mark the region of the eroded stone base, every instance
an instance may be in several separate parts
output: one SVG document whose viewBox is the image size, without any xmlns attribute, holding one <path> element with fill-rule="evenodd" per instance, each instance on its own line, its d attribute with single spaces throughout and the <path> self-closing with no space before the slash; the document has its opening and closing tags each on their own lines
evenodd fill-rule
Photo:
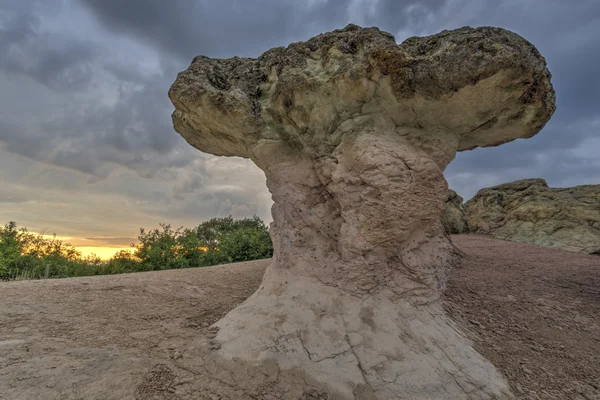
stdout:
<svg viewBox="0 0 600 400">
<path fill-rule="evenodd" d="M 315 398 L 348 400 L 435 399 L 513 399 L 507 383 L 495 367 L 474 350 L 471 344 L 444 313 L 439 303 L 415 306 L 386 292 L 360 298 L 308 278 L 297 278 L 280 287 L 277 293 L 270 292 L 263 286 L 243 304 L 229 313 L 212 328 L 218 334 L 202 346 L 204 372 L 208 379 L 202 379 L 203 391 L 221 399 L 311 399 Z"/>
</svg>

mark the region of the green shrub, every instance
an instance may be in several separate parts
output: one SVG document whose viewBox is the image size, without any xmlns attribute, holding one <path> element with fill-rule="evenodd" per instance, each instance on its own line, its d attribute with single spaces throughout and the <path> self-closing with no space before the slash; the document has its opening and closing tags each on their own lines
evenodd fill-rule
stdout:
<svg viewBox="0 0 600 400">
<path fill-rule="evenodd" d="M 247 227 L 245 227 L 231 232 L 223 237 L 220 245 L 225 259 L 229 262 L 237 262 L 251 260 L 262 259 L 272 257 L 273 250 L 268 231 L 264 231 Z"/>
<path fill-rule="evenodd" d="M 50 265 L 49 277 L 54 278 L 124 273 L 207 266 L 231 262 L 246 261 L 272 257 L 273 249 L 268 228 L 258 216 L 242 219 L 234 219 L 230 216 L 225 218 L 214 218 L 191 229 L 178 228 L 174 229 L 168 224 L 159 224 L 159 228 L 148 231 L 141 229 L 137 244 L 132 245 L 132 251 L 118 251 L 109 261 L 103 261 L 94 255 L 85 257 L 72 245 L 56 239 L 56 234 L 49 239 L 42 234 L 29 233 L 26 228 L 18 228 L 15 222 L 10 222 L 0 229 L 0 280 L 23 279 L 36 279 L 44 277 L 46 265 Z"/>
</svg>

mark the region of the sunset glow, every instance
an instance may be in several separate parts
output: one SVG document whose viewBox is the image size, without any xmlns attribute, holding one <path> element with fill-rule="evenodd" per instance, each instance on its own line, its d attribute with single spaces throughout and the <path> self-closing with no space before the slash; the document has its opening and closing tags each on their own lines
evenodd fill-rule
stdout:
<svg viewBox="0 0 600 400">
<path fill-rule="evenodd" d="M 84 257 L 90 255 L 94 254 L 98 257 L 103 260 L 107 260 L 114 256 L 115 253 L 121 250 L 131 250 L 131 247 L 107 247 L 85 246 L 75 246 L 77 250 L 81 252 Z"/>
<path fill-rule="evenodd" d="M 88 238 L 82 238 L 66 236 L 57 236 L 55 238 L 71 245 L 77 249 L 84 257 L 94 255 L 103 260 L 108 260 L 121 250 L 125 250 L 132 251 L 131 242 L 127 243 L 125 242 L 106 245 L 106 242 L 111 238 L 96 238 L 92 239 Z M 46 233 L 42 234 L 42 236 L 47 239 L 52 239 L 54 235 Z"/>
</svg>

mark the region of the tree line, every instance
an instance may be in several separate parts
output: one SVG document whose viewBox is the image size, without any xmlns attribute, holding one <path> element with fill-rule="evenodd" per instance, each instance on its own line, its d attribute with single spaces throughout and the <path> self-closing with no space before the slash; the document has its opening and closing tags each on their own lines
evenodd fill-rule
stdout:
<svg viewBox="0 0 600 400">
<path fill-rule="evenodd" d="M 0 228 L 0 280 L 27 279 L 38 279 L 45 276 L 47 266 L 49 266 L 49 277 L 56 278 L 125 273 L 145 271 L 200 267 L 235 262 L 269 258 L 273 255 L 273 249 L 267 225 L 258 217 L 235 219 L 230 216 L 223 218 L 214 218 L 190 229 L 181 227 L 175 229 L 169 224 L 159 224 L 158 228 L 147 230 L 141 228 L 137 243 L 131 245 L 131 251 L 124 250 L 118 251 L 110 260 L 102 260 L 95 255 L 84 256 L 72 245 L 53 236 L 33 233 L 11 221 Z"/>
</svg>

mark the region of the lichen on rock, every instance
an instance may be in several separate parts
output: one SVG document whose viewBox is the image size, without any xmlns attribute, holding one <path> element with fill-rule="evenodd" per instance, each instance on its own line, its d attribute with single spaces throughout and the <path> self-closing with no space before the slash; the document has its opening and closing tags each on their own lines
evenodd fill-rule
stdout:
<svg viewBox="0 0 600 400">
<path fill-rule="evenodd" d="M 485 358 L 476 352 L 439 306 L 448 270 L 456 262 L 455 251 L 440 221 L 448 188 L 442 172 L 458 151 L 501 144 L 519 138 L 531 137 L 541 130 L 554 111 L 554 93 L 544 59 L 530 43 L 514 33 L 498 28 L 463 28 L 423 38 L 411 38 L 397 46 L 393 36 L 377 29 L 350 26 L 301 42 L 269 50 L 257 59 L 196 57 L 189 68 L 180 74 L 168 93 L 174 105 L 173 127 L 193 146 L 210 154 L 250 158 L 265 174 L 273 200 L 271 232 L 275 256 L 257 293 L 214 325 L 220 330 L 206 352 L 207 390 L 234 398 L 309 398 L 356 399 L 474 399 L 513 398 L 506 381 Z"/>
<path fill-rule="evenodd" d="M 571 251 L 592 254 L 600 251 L 600 185 L 586 185 L 564 188 L 549 188 L 545 180 L 537 178 L 521 180 L 482 189 L 470 200 L 466 203 L 466 213 L 469 226 L 472 232 L 490 234 L 501 239 L 534 244 L 556 247 Z"/>
</svg>

